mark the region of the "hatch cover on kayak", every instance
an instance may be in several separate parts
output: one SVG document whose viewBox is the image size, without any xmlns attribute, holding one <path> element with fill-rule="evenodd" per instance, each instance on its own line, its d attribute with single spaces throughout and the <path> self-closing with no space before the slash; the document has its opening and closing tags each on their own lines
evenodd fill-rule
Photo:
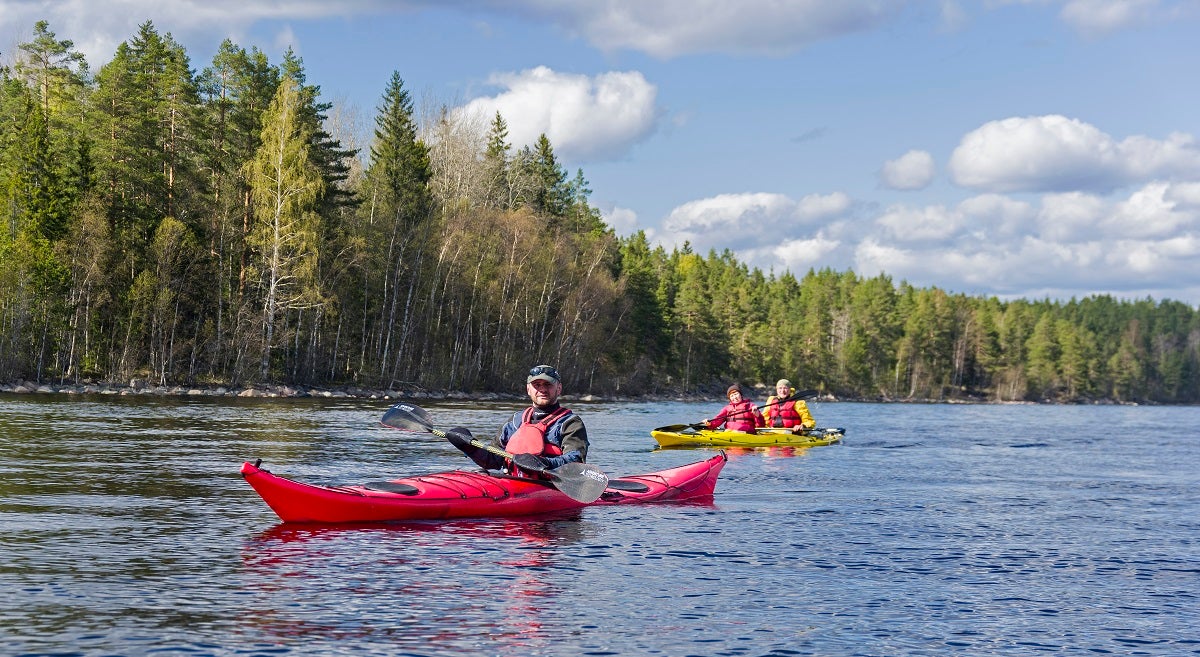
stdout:
<svg viewBox="0 0 1200 657">
<path fill-rule="evenodd" d="M 370 490 L 395 493 L 405 495 L 416 495 L 421 491 L 416 487 L 411 485 L 400 483 L 383 481 L 381 482 L 370 482 L 363 484 L 363 488 Z"/>
</svg>

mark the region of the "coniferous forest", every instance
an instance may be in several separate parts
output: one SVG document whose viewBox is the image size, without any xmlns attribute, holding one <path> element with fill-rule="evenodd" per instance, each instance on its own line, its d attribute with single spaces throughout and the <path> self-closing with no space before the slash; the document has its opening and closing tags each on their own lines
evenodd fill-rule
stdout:
<svg viewBox="0 0 1200 657">
<path fill-rule="evenodd" d="M 569 392 L 636 395 L 720 390 L 731 381 L 772 384 L 779 377 L 849 399 L 1200 402 L 1200 315 L 1183 302 L 1091 297 L 1067 301 L 979 298 L 827 269 L 796 275 L 750 269 L 731 254 L 654 247 L 643 234 L 617 237 L 590 202 L 583 170 L 568 173 L 545 136 L 526 148 L 508 144 L 505 116 L 480 122 L 445 109 L 421 118 L 399 72 L 382 81 L 371 141 L 360 150 L 293 52 L 273 63 L 260 51 L 226 41 L 198 72 L 182 45 L 147 21 L 96 71 L 43 21 L 16 52 L 0 54 L 0 141 L 0 381 L 117 382 L 138 378 L 162 385 L 285 383 L 293 385 L 512 392 L 533 363 L 558 364 Z"/>
</svg>

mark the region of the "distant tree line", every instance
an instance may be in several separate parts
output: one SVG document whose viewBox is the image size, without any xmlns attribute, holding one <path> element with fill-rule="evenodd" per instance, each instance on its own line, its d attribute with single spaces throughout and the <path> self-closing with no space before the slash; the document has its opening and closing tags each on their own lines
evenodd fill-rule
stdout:
<svg viewBox="0 0 1200 657">
<path fill-rule="evenodd" d="M 480 121 L 449 111 L 420 121 L 399 73 L 386 82 L 374 118 L 374 136 L 365 153 L 343 144 L 349 136 L 291 51 L 278 63 L 226 40 L 199 74 L 179 43 L 147 21 L 94 76 L 70 40 L 59 40 L 43 21 L 0 71 L 0 379 L 60 382 L 147 380 L 161 384 L 284 384 L 512 391 L 532 363 L 558 364 L 572 392 L 636 394 L 719 390 L 732 381 L 771 384 L 777 377 L 850 398 L 1200 402 L 1200 318 L 1195 308 L 1174 301 L 1119 301 L 1105 295 L 1064 302 L 976 298 L 830 270 L 765 275 L 724 253 L 653 247 L 642 232 L 620 239 L 600 218 L 581 170 L 569 176 L 544 134 L 534 145 L 514 150 L 502 115 Z"/>
</svg>

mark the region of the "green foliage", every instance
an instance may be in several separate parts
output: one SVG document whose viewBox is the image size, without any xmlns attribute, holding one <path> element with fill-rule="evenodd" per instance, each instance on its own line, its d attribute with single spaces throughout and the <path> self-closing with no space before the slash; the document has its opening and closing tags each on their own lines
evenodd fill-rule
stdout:
<svg viewBox="0 0 1200 657">
<path fill-rule="evenodd" d="M 297 82 L 285 74 L 274 100 L 264 114 L 260 148 L 254 159 L 247 163 L 247 175 L 253 200 L 254 220 L 248 239 L 254 262 L 250 270 L 261 312 L 262 341 L 261 376 L 266 377 L 271 374 L 271 351 L 278 343 L 287 341 L 291 335 L 276 335 L 281 313 L 319 306 L 324 301 L 318 271 L 320 216 L 316 210 L 324 188 L 324 182 L 319 167 L 309 157 L 312 146 L 311 125 L 304 118 L 302 108 L 306 98 Z"/>
<path fill-rule="evenodd" d="M 689 243 L 668 250 L 640 233 L 618 239 L 590 201 L 591 189 L 582 169 L 570 176 L 546 135 L 514 151 L 503 116 L 479 122 L 447 108 L 423 126 L 398 71 L 384 83 L 365 173 L 350 180 L 357 154 L 331 136 L 330 109 L 292 51 L 274 66 L 262 52 L 223 41 L 209 65 L 195 76 L 183 47 L 146 21 L 92 78 L 81 54 L 39 21 L 29 42 L 18 45 L 13 68 L 0 67 L 0 379 L 120 380 L 146 376 L 158 383 L 280 381 L 298 384 L 520 391 L 521 372 L 534 362 L 557 363 L 571 393 L 719 391 L 731 382 L 768 386 L 781 377 L 844 397 L 1200 403 L 1200 311 L 1182 302 L 1096 296 L 1065 302 L 974 298 L 834 269 L 763 274 L 728 250 L 698 255 Z"/>
</svg>

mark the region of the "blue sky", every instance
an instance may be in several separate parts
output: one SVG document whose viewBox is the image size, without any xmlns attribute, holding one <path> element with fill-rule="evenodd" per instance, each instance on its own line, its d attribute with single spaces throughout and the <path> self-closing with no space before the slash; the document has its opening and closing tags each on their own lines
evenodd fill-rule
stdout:
<svg viewBox="0 0 1200 657">
<path fill-rule="evenodd" d="M 289 45 L 303 58 L 310 81 L 365 135 L 390 73 L 398 71 L 420 108 L 447 106 L 489 118 L 500 110 L 517 147 L 545 132 L 570 173 L 581 167 L 608 222 L 622 235 L 640 229 L 667 248 L 688 241 L 701 253 L 728 248 L 749 265 L 778 272 L 827 267 L 970 294 L 1063 299 L 1099 293 L 1200 303 L 1200 51 L 1200 0 L 706 0 L 314 1 L 0 0 L 0 61 L 8 62 L 40 18 L 87 56 L 94 71 L 147 19 L 185 45 L 197 70 L 206 66 L 223 38 L 262 49 L 276 63 Z"/>
</svg>

